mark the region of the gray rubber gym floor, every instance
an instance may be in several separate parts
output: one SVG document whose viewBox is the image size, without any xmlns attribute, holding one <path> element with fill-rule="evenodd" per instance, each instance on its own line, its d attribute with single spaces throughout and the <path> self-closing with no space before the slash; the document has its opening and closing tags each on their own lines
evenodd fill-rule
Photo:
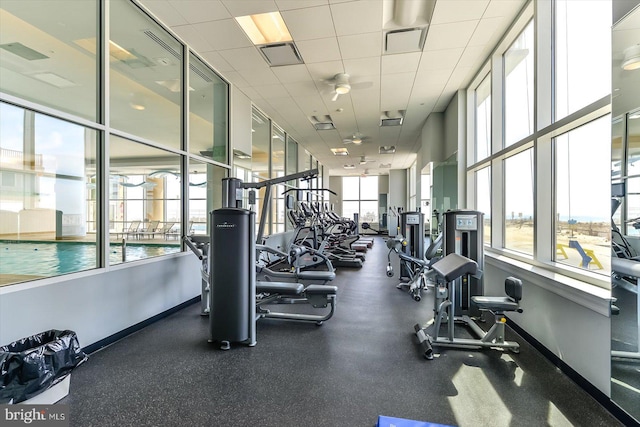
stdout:
<svg viewBox="0 0 640 427">
<path fill-rule="evenodd" d="M 73 372 L 70 395 L 61 402 L 70 405 L 70 422 L 75 426 L 375 426 L 379 414 L 457 426 L 612 426 L 621 425 L 605 409 L 530 346 L 509 332 L 507 338 L 522 341 L 520 355 L 491 351 L 442 350 L 434 361 L 426 361 L 422 356 L 413 333 L 413 324 L 426 322 L 432 316 L 432 300 L 427 294 L 420 303 L 413 301 L 407 293 L 396 289 L 397 279 L 385 277 L 387 249 L 381 237 L 377 237 L 362 270 L 340 270 L 334 284 L 339 287 L 336 315 L 319 328 L 313 324 L 264 319 L 258 322 L 258 344 L 252 348 L 236 345 L 229 351 L 220 351 L 218 345 L 207 343 L 208 319 L 199 315 L 199 304 L 192 305 L 90 356 L 89 360 Z"/>
</svg>

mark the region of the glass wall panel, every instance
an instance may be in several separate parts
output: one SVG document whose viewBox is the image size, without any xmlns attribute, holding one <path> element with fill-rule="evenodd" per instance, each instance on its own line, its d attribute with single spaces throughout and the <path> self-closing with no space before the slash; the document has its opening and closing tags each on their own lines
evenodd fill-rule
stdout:
<svg viewBox="0 0 640 427">
<path fill-rule="evenodd" d="M 116 255 L 109 258 L 111 265 L 180 251 L 181 193 L 180 174 L 181 156 L 176 154 L 138 143 L 112 135 L 110 142 L 110 181 L 109 185 L 110 253 Z"/>
<path fill-rule="evenodd" d="M 482 160 L 491 154 L 491 74 L 489 74 L 481 83 L 476 90 L 475 94 L 476 102 L 475 134 L 476 138 L 476 161 Z"/>
<path fill-rule="evenodd" d="M 343 177 L 343 181 L 342 196 L 343 200 L 359 200 L 360 198 L 359 177 Z"/>
<path fill-rule="evenodd" d="M 228 91 L 228 85 L 193 54 L 190 54 L 189 79 L 190 94 L 189 99 L 189 152 L 195 154 L 210 158 L 221 163 L 228 163 L 227 151 L 228 133 L 227 119 Z"/>
<path fill-rule="evenodd" d="M 504 160 L 504 197 L 505 239 L 504 246 L 509 249 L 533 255 L 534 241 L 534 174 L 533 149 L 529 149 Z"/>
<path fill-rule="evenodd" d="M 271 178 L 283 177 L 285 174 L 285 134 L 283 130 L 273 124 L 271 143 Z M 277 184 L 272 189 L 272 204 L 271 209 L 272 221 L 272 233 L 284 232 L 285 222 L 284 195 L 285 188 L 285 184 Z"/>
<path fill-rule="evenodd" d="M 0 91 L 31 101 L 94 121 L 97 116 L 97 56 L 96 52 L 97 28 L 97 0 L 42 0 L 38 1 L 4 0 L 0 4 L 0 20 L 1 24 L 0 41 Z"/>
<path fill-rule="evenodd" d="M 624 120 L 621 118 L 617 118 L 612 121 L 612 132 L 611 155 L 611 176 L 612 180 L 617 180 L 623 177 L 623 167 L 624 159 L 623 161 L 624 151 Z"/>
<path fill-rule="evenodd" d="M 296 141 L 287 134 L 287 141 L 286 160 L 285 164 L 286 174 L 289 175 L 298 172 L 297 163 L 298 165 L 298 145 Z M 293 230 L 295 226 L 288 218 L 287 211 L 285 205 L 285 230 Z M 292 180 L 287 182 L 288 188 L 296 187 L 296 180 Z M 295 197 L 295 193 L 288 193 L 294 197 Z"/>
<path fill-rule="evenodd" d="M 640 112 L 636 112 L 636 113 L 628 115 L 627 126 L 627 175 L 629 176 L 640 175 Z"/>
<path fill-rule="evenodd" d="M 188 220 L 189 234 L 209 234 L 208 223 L 208 215 L 211 211 L 222 207 L 222 201 L 221 180 L 227 176 L 227 169 L 207 163 L 191 159 L 189 162 L 189 183 L 188 188 L 189 193 Z"/>
<path fill-rule="evenodd" d="M 484 228 L 483 233 L 484 243 L 487 245 L 491 245 L 491 166 L 482 169 L 476 172 L 475 183 L 476 181 L 476 209 L 479 211 L 484 213 Z"/>
<path fill-rule="evenodd" d="M 610 134 L 610 116 L 606 116 L 555 138 L 556 162 L 556 261 L 562 263 L 587 269 L 593 269 L 608 275 L 610 260 L 610 246 L 611 210 L 610 206 L 594 202 L 593 194 L 605 194 L 610 191 L 609 166 L 610 146 L 602 141 L 608 141 Z"/>
<path fill-rule="evenodd" d="M 131 2 L 126 0 L 111 0 L 110 5 L 110 107 L 111 127 L 176 149 L 181 147 L 180 127 L 182 96 L 182 45 Z"/>
<path fill-rule="evenodd" d="M 249 182 L 266 180 L 270 178 L 270 143 L 271 139 L 270 120 L 254 108 L 252 116 L 252 151 L 251 168 L 253 179 Z M 257 231 L 262 209 L 261 201 L 264 200 L 265 189 L 263 188 L 256 193 L 256 203 L 253 208 L 256 212 L 256 231 Z M 264 232 L 266 234 L 270 234 L 269 225 L 270 218 L 266 218 L 266 226 Z"/>
<path fill-rule="evenodd" d="M 602 19 L 602 17 L 611 15 L 611 0 L 556 0 L 555 27 L 555 91 L 556 121 L 562 118 L 611 93 L 611 19 Z M 588 58 L 589 66 L 585 66 L 585 58 Z"/>
<path fill-rule="evenodd" d="M 0 285 L 53 276 L 96 268 L 97 264 L 95 226 L 97 173 L 96 168 L 97 134 L 94 130 L 0 102 L 0 237 L 3 247 L 2 261 L 0 265 Z"/>
<path fill-rule="evenodd" d="M 504 129 L 505 147 L 521 140 L 532 134 L 534 129 L 534 28 L 532 20 L 520 35 L 504 54 Z"/>
</svg>

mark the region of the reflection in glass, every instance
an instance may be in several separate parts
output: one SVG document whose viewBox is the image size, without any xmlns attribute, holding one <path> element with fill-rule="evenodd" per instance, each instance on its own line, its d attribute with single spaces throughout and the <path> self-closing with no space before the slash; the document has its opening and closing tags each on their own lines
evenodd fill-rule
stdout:
<svg viewBox="0 0 640 427">
<path fill-rule="evenodd" d="M 78 0 L 20 1 L 3 0 L 0 4 L 0 21 L 2 25 L 3 49 L 0 49 L 0 91 L 94 121 L 97 116 L 97 58 L 96 51 L 97 27 L 97 0 Z"/>
<path fill-rule="evenodd" d="M 178 149 L 181 144 L 180 127 L 182 96 L 182 46 L 166 31 L 146 15 L 133 2 L 122 0 L 112 0 L 110 4 L 110 43 L 112 47 L 110 53 L 110 110 L 111 126 L 119 130 Z"/>
<path fill-rule="evenodd" d="M 534 32 L 533 21 L 531 21 L 520 35 L 504 54 L 504 71 L 505 75 L 504 100 L 504 134 L 504 143 L 505 147 L 513 144 L 532 134 L 534 129 L 534 57 Z"/>
<path fill-rule="evenodd" d="M 534 180 L 533 165 L 533 149 L 529 149 L 504 160 L 504 191 L 505 209 L 504 216 L 505 220 L 504 247 L 510 249 L 532 255 L 534 240 L 534 223 L 533 184 Z"/>
<path fill-rule="evenodd" d="M 181 159 L 179 155 L 131 141 L 112 135 L 110 143 L 110 178 L 109 189 L 110 251 L 121 255 L 110 261 L 111 264 L 133 261 L 129 254 L 130 249 L 143 245 L 162 242 L 162 250 L 154 255 L 161 255 L 180 251 L 180 233 L 176 234 L 181 220 L 181 199 L 180 169 Z M 123 254 L 123 240 L 127 241 Z M 141 258 L 153 255 L 141 254 Z"/>
<path fill-rule="evenodd" d="M 256 109 L 254 107 L 252 117 L 252 150 L 251 169 L 253 177 L 249 182 L 254 182 L 265 180 L 270 178 L 270 171 L 269 167 L 270 159 L 270 143 L 271 139 L 270 120 Z M 256 194 L 256 203 L 252 209 L 256 212 L 256 233 L 258 230 L 258 225 L 260 221 L 260 215 L 262 211 L 262 206 L 261 201 L 264 200 L 265 190 L 263 187 Z M 270 222 L 269 218 L 266 218 L 266 226 L 263 234 L 270 234 L 271 230 L 269 228 Z"/>
<path fill-rule="evenodd" d="M 593 195 L 606 194 L 610 191 L 609 146 L 601 142 L 610 138 L 610 116 L 605 116 L 555 138 L 556 170 L 556 254 L 555 261 L 572 266 L 579 266 L 584 269 L 596 270 L 598 273 L 608 275 L 610 270 L 610 223 L 611 211 L 610 206 L 594 202 Z"/>
<path fill-rule="evenodd" d="M 189 78 L 190 95 L 189 100 L 189 152 L 198 155 L 210 158 L 221 163 L 228 163 L 227 152 L 227 116 L 228 94 L 227 84 L 194 55 L 190 53 Z"/>
<path fill-rule="evenodd" d="M 97 205 L 96 200 L 96 167 L 97 135 L 95 131 L 81 126 L 0 102 L 0 236 L 11 241 L 11 245 L 4 248 L 0 270 L 0 285 L 69 273 L 97 267 L 95 225 Z M 40 246 L 25 246 L 27 241 L 57 242 Z M 85 241 L 84 246 L 76 246 L 73 241 Z M 77 257 L 85 257 L 79 262 Z"/>
<path fill-rule="evenodd" d="M 274 124 L 273 127 L 271 142 L 271 178 L 281 177 L 285 175 L 285 132 Z M 277 184 L 272 189 L 271 214 L 271 218 L 272 233 L 283 232 L 285 227 L 284 196 L 285 187 L 284 184 Z"/>
</svg>

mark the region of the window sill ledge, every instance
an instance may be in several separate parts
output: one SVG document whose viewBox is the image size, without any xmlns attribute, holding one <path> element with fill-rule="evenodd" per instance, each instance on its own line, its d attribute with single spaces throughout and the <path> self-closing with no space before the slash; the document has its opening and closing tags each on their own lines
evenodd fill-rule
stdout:
<svg viewBox="0 0 640 427">
<path fill-rule="evenodd" d="M 610 317 L 611 290 L 570 277 L 543 267 L 520 261 L 498 253 L 492 253 L 485 251 L 485 263 L 503 271 L 510 272 L 524 281 L 525 285 L 530 284 L 540 287 L 591 310 L 606 317 Z M 603 280 L 603 285 L 607 283 Z"/>
</svg>

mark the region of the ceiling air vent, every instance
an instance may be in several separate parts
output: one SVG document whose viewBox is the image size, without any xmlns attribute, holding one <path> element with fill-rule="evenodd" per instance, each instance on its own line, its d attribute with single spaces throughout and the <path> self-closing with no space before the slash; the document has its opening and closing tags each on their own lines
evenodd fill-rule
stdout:
<svg viewBox="0 0 640 427">
<path fill-rule="evenodd" d="M 424 28 L 410 28 L 406 29 L 387 31 L 385 38 L 385 54 L 394 54 L 410 52 L 421 51 L 424 44 L 426 32 Z"/>
<path fill-rule="evenodd" d="M 391 154 L 395 153 L 396 149 L 396 147 L 394 146 L 380 146 L 379 149 L 379 154 Z"/>
<path fill-rule="evenodd" d="M 323 116 L 311 116 L 309 119 L 314 126 L 316 130 L 332 130 L 336 128 L 330 116 L 328 114 Z"/>
<path fill-rule="evenodd" d="M 380 163 L 379 168 L 389 168 L 391 167 L 391 163 L 386 163 L 385 164 L 381 164 Z"/>
<path fill-rule="evenodd" d="M 380 126 L 401 126 L 403 122 L 404 114 L 404 110 L 397 110 L 393 111 L 386 111 L 381 114 Z"/>
<path fill-rule="evenodd" d="M 49 58 L 49 57 L 18 42 L 12 42 L 14 43 L 1 44 L 0 47 L 1 48 L 18 56 L 22 58 L 30 61 L 35 60 L 45 59 Z"/>
<path fill-rule="evenodd" d="M 260 46 L 258 48 L 261 53 L 269 64 L 271 67 L 299 64 L 305 63 L 304 62 L 294 43 L 291 42 L 287 43 L 283 43 Z"/>
</svg>

